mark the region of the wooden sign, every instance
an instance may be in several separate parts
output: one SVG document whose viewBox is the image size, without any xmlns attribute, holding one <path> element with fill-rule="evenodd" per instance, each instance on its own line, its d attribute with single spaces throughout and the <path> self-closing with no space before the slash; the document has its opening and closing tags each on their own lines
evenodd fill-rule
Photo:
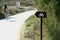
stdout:
<svg viewBox="0 0 60 40">
<path fill-rule="evenodd" d="M 47 16 L 47 12 L 39 12 L 39 11 L 35 13 L 36 17 L 41 18 L 39 17 L 46 18 Z"/>
</svg>

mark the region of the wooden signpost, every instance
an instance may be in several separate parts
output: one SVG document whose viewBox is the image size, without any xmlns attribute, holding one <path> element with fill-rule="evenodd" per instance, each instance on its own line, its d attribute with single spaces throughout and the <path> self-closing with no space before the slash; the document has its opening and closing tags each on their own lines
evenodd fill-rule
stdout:
<svg viewBox="0 0 60 40">
<path fill-rule="evenodd" d="M 41 22 L 40 27 L 41 25 L 40 30 L 40 40 L 42 40 L 42 24 L 43 20 L 42 19 L 47 17 L 47 12 L 41 12 L 39 11 L 35 13 L 35 14 L 37 18 L 42 18 L 40 20 Z"/>
</svg>

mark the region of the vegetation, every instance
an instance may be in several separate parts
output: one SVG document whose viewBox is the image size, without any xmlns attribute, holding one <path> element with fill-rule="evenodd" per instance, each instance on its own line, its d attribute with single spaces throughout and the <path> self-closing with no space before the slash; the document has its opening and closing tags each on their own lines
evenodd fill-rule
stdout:
<svg viewBox="0 0 60 40">
<path fill-rule="evenodd" d="M 1 19 L 5 18 L 4 14 L 0 11 L 0 19 Z"/>
<path fill-rule="evenodd" d="M 25 12 L 26 11 L 32 10 L 32 8 L 31 7 L 29 8 L 29 7 L 26 7 L 25 3 L 24 6 L 22 6 L 18 9 L 18 8 L 16 8 L 16 1 L 15 0 L 11 0 L 9 1 L 9 0 L 6 1 L 6 0 L 2 1 L 2 0 L 0 1 L 0 10 L 2 13 L 4 17 L 3 10 L 2 9 L 3 6 L 4 6 L 4 4 L 7 4 L 8 5 L 9 16 L 17 14 L 17 13 Z M 21 2 L 24 3 L 21 1 Z M 4 2 L 2 3 L 2 2 Z M 1 17 L 3 19 L 3 18 Z M 18 0 L 17 0 L 18 1 Z M 26 2 L 26 1 L 25 2 Z M 28 4 L 28 3 L 27 4 Z"/>
<path fill-rule="evenodd" d="M 40 30 L 40 26 L 39 28 L 40 24 L 40 20 L 38 18 L 37 19 L 35 15 L 32 15 L 31 17 L 27 19 L 25 23 L 26 23 L 26 27 L 24 33 L 24 37 L 25 39 L 23 40 L 30 40 L 28 39 L 33 40 L 40 40 L 40 31 L 37 30 Z M 39 23 L 38 24 L 38 22 L 39 22 Z"/>
<path fill-rule="evenodd" d="M 5 17 L 1 10 L 3 5 L 0 3 L 0 19 L 6 18 Z"/>
<path fill-rule="evenodd" d="M 35 0 L 35 5 L 34 5 L 39 11 L 46 11 L 47 12 L 47 18 L 45 18 L 43 19 L 43 40 L 60 40 L 60 8 L 59 7 L 60 7 L 60 0 Z M 39 34 L 40 35 L 39 33 L 41 32 L 38 32 L 38 31 L 40 31 L 39 27 L 41 26 L 39 24 L 40 24 L 40 21 L 38 21 L 39 19 L 34 16 L 34 17 L 31 17 L 26 21 L 26 29 L 27 31 L 25 35 L 28 36 L 27 39 L 28 37 L 33 37 L 33 39 L 32 40 L 40 40 Z M 38 33 L 38 35 L 37 34 L 35 34 L 35 32 Z M 31 36 L 34 33 L 34 36 Z M 31 35 L 29 36 L 29 32 Z M 34 30 L 34 29 L 36 29 Z M 30 31 L 32 31 L 30 32 Z M 37 29 L 38 29 L 38 30 Z M 29 30 L 29 31 L 28 30 Z M 36 31 L 37 31 L 37 32 Z M 37 36 L 36 36 L 37 35 Z M 35 36 L 36 36 L 36 37 Z M 39 38 L 38 37 L 39 37 Z M 37 38 L 38 38 L 38 39 Z"/>
<path fill-rule="evenodd" d="M 8 8 L 10 15 L 14 15 L 19 13 L 27 11 L 23 8 L 18 9 L 17 10 L 15 6 L 12 6 L 8 7 Z"/>
<path fill-rule="evenodd" d="M 34 0 L 20 0 L 20 3 L 25 6 L 33 6 L 34 2 Z"/>
</svg>

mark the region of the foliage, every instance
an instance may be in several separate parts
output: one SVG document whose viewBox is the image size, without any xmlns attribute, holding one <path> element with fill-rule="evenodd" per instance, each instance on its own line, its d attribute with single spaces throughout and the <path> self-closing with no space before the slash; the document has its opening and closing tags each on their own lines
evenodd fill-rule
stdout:
<svg viewBox="0 0 60 40">
<path fill-rule="evenodd" d="M 8 9 L 10 14 L 10 15 L 14 15 L 18 13 L 24 12 L 27 11 L 23 8 L 18 8 L 20 9 L 15 8 L 15 6 L 12 7 L 11 5 Z M 11 8 L 10 9 L 10 7 L 11 7 Z M 13 7 L 14 7 L 14 8 L 13 9 Z"/>
<path fill-rule="evenodd" d="M 44 24 L 44 25 L 48 31 L 47 30 L 46 35 L 48 33 L 50 38 L 46 38 L 49 40 L 60 40 L 59 36 L 60 38 L 60 33 L 59 35 L 60 31 L 59 33 L 60 29 L 60 26 L 59 28 L 60 24 L 60 7 L 59 9 L 60 5 L 60 0 L 35 0 L 36 2 L 36 6 L 39 11 L 46 11 L 47 13 L 47 18 L 45 18 L 43 22 Z M 42 38 L 45 40 L 47 39 Z M 43 28 L 43 30 L 44 30 L 44 29 Z M 45 37 L 46 37 L 46 36 L 45 35 Z"/>
<path fill-rule="evenodd" d="M 24 37 L 29 39 L 32 40 L 30 39 L 35 40 L 40 40 L 40 26 L 39 28 L 40 24 L 40 20 L 38 18 L 37 19 L 35 15 L 33 15 L 25 21 L 26 25 L 26 27 Z M 37 37 L 36 38 L 36 36 L 37 36 Z"/>
<path fill-rule="evenodd" d="M 3 5 L 0 3 L 0 19 L 1 19 L 5 18 L 4 14 L 1 12 L 2 8 Z"/>
<path fill-rule="evenodd" d="M 33 0 L 20 0 L 20 3 L 24 6 L 33 6 L 34 2 Z"/>
<path fill-rule="evenodd" d="M 0 4 L 0 11 L 2 7 L 3 6 L 1 2 Z"/>
<path fill-rule="evenodd" d="M 47 12 L 47 18 L 45 18 L 43 19 L 43 40 L 60 40 L 60 0 L 35 0 L 35 5 L 34 5 L 39 11 L 46 11 Z M 32 17 L 28 21 L 26 21 L 28 23 L 26 25 L 28 30 L 30 28 L 30 30 L 29 31 L 30 33 L 33 33 L 34 32 L 35 33 L 35 31 L 37 31 L 36 33 L 39 33 L 38 31 L 40 30 L 36 30 L 36 29 L 39 29 L 39 24 L 41 24 L 39 23 L 40 21 L 38 21 L 39 19 L 35 18 L 35 17 Z M 34 34 L 35 36 L 31 36 L 34 37 L 34 39 L 33 40 L 37 40 L 37 38 L 38 36 L 36 36 L 36 34 Z M 30 32 L 30 31 L 33 31 L 33 32 Z M 35 29 L 34 31 L 32 30 Z M 37 37 L 35 38 L 35 36 Z M 31 26 L 31 25 L 33 25 Z M 30 21 L 30 22 L 29 21 Z M 37 27 L 38 26 L 38 27 Z M 29 33 L 28 34 L 29 34 Z M 27 34 L 26 34 L 27 35 Z"/>
<path fill-rule="evenodd" d="M 0 19 L 1 19 L 5 18 L 4 14 L 0 11 Z"/>
</svg>

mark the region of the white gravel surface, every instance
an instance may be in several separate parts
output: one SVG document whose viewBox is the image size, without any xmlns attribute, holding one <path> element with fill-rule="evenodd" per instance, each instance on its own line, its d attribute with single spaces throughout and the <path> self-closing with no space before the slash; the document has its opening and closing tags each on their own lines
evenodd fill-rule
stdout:
<svg viewBox="0 0 60 40">
<path fill-rule="evenodd" d="M 18 40 L 19 37 L 18 36 L 19 33 L 21 28 L 22 28 L 22 25 L 25 21 L 27 19 L 32 15 L 34 15 L 37 10 L 33 10 L 26 12 L 17 14 L 12 16 L 11 16 L 7 19 L 0 20 L 0 40 Z"/>
</svg>

